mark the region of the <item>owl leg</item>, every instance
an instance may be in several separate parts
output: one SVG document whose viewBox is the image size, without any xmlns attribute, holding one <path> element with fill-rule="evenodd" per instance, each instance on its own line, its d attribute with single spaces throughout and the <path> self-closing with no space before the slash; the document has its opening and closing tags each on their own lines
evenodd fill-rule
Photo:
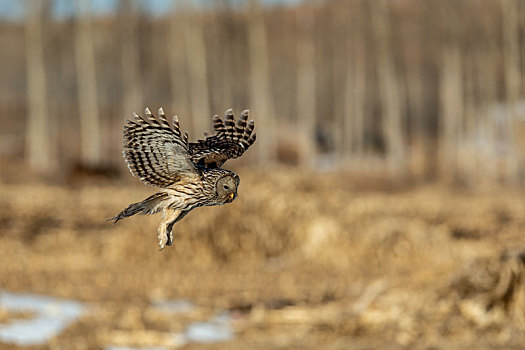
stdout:
<svg viewBox="0 0 525 350">
<path fill-rule="evenodd" d="M 182 211 L 177 209 L 164 208 L 163 213 L 163 219 L 160 224 L 158 230 L 158 237 L 160 249 L 161 250 L 167 245 L 171 245 L 173 242 L 173 237 L 172 228 L 174 223 L 176 222 Z"/>
<path fill-rule="evenodd" d="M 183 210 L 185 211 L 181 211 L 177 218 L 173 221 L 168 224 L 167 227 L 167 235 L 168 241 L 167 239 L 166 245 L 170 246 L 172 245 L 174 240 L 173 235 L 173 230 L 172 232 L 173 226 L 173 225 L 183 219 L 190 211 L 191 210 Z"/>
</svg>

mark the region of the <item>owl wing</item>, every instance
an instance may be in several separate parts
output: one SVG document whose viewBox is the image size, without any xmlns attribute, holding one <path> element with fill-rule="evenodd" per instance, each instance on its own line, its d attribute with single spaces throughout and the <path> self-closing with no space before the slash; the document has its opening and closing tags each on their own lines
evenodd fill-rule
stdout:
<svg viewBox="0 0 525 350">
<path fill-rule="evenodd" d="M 171 126 L 160 107 L 158 120 L 146 107 L 144 118 L 135 114 L 133 120 L 127 120 L 124 129 L 124 147 L 123 156 L 132 174 L 144 183 L 158 187 L 165 187 L 182 180 L 190 181 L 200 174 L 190 158 L 187 133 L 181 134 L 177 117 L 175 115 Z"/>
<path fill-rule="evenodd" d="M 209 136 L 205 135 L 205 139 L 189 144 L 189 149 L 192 161 L 197 165 L 209 168 L 220 168 L 226 160 L 236 158 L 242 155 L 256 140 L 256 134 L 253 132 L 254 128 L 254 120 L 247 122 L 249 111 L 247 110 L 243 111 L 236 123 L 234 117 L 232 110 L 228 109 L 225 113 L 225 120 L 220 119 L 216 114 L 213 118 L 213 124 L 215 135 Z"/>
</svg>

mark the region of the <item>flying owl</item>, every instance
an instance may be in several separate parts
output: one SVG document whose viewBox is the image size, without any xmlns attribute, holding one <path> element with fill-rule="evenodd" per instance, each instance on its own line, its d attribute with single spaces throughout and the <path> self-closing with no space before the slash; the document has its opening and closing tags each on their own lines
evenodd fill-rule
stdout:
<svg viewBox="0 0 525 350">
<path fill-rule="evenodd" d="M 237 189 L 239 185 L 239 176 L 233 172 L 221 168 L 226 160 L 239 157 L 253 144 L 256 138 L 253 119 L 248 122 L 248 110 L 243 111 L 240 117 L 236 122 L 231 108 L 226 111 L 224 122 L 218 115 L 213 116 L 213 127 L 216 135 L 209 136 L 204 132 L 205 139 L 194 142 L 188 142 L 188 133 L 181 134 L 177 116 L 170 125 L 162 109 L 158 109 L 158 119 L 146 108 L 144 117 L 134 114 L 133 120 L 127 120 L 124 129 L 124 146 L 123 156 L 131 173 L 143 183 L 160 188 L 158 192 L 140 202 L 131 204 L 111 219 L 115 223 L 124 218 L 137 214 L 155 214 L 162 210 L 163 218 L 158 229 L 158 237 L 160 249 L 173 244 L 173 226 L 196 207 L 220 205 L 232 202 L 237 196 Z"/>
</svg>

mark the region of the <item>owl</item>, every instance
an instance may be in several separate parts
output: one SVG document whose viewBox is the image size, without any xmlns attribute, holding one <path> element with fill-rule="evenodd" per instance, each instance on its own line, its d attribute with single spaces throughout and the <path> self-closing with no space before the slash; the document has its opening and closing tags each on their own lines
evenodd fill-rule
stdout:
<svg viewBox="0 0 525 350">
<path fill-rule="evenodd" d="M 154 214 L 162 211 L 162 220 L 158 229 L 158 242 L 161 250 L 167 245 L 173 245 L 173 226 L 196 207 L 220 205 L 232 202 L 236 198 L 240 179 L 234 172 L 220 168 L 227 159 L 240 157 L 256 140 L 253 120 L 248 122 L 248 110 L 243 111 L 240 117 L 236 122 L 231 108 L 226 111 L 224 121 L 216 115 L 212 118 L 215 134 L 210 136 L 204 133 L 204 139 L 188 143 L 188 133 L 181 134 L 177 116 L 169 123 L 162 109 L 158 109 L 158 119 L 146 108 L 144 117 L 134 114 L 132 121 L 127 119 L 124 129 L 124 146 L 123 156 L 131 173 L 143 183 L 159 188 L 159 191 L 140 202 L 131 204 L 115 216 L 109 219 L 115 223 L 122 219 L 137 214 Z"/>
</svg>

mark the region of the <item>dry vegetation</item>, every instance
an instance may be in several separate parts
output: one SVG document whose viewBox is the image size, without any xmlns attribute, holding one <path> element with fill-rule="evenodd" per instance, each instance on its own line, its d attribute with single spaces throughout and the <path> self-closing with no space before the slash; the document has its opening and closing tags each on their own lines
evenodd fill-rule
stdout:
<svg viewBox="0 0 525 350">
<path fill-rule="evenodd" d="M 41 293 L 87 302 L 90 312 L 42 348 L 67 349 L 103 348 L 109 344 L 128 346 L 167 345 L 171 333 L 226 309 L 232 316 L 235 340 L 209 346 L 220 349 L 296 348 L 315 349 L 423 348 L 428 349 L 480 348 L 520 349 L 525 341 L 525 192 L 519 186 L 525 178 L 525 110 L 523 106 L 525 54 L 525 2 L 518 0 L 490 0 L 312 1 L 264 6 L 257 0 L 246 2 L 219 0 L 199 9 L 196 1 L 173 1 L 173 11 L 153 16 L 141 7 L 149 1 L 119 0 L 112 12 L 100 16 L 90 12 L 91 0 L 75 0 L 75 16 L 57 18 L 52 15 L 53 0 L 25 1 L 25 18 L 0 20 L 0 141 L 0 287 L 8 291 Z M 256 124 L 258 142 L 235 165 L 241 178 L 240 198 L 229 206 L 197 209 L 176 226 L 176 245 L 158 253 L 156 231 L 159 217 L 134 217 L 114 225 L 104 221 L 129 203 L 143 199 L 153 191 L 131 180 L 121 158 L 122 119 L 147 106 L 178 114 L 193 139 L 208 127 L 211 114 L 233 107 L 236 112 L 249 107 Z M 153 301 L 185 298 L 197 304 L 196 309 L 180 315 L 167 315 L 152 307 Z M 0 321 L 33 317 L 30 313 L 11 314 L 0 307 Z M 421 185 L 432 181 L 448 185 Z"/>
<path fill-rule="evenodd" d="M 107 183 L 60 186 L 11 182 L 0 185 L 0 285 L 10 291 L 44 293 L 88 302 L 91 312 L 49 344 L 58 348 L 99 348 L 111 343 L 119 345 L 167 345 L 168 332 L 183 328 L 186 321 L 203 319 L 219 310 L 231 310 L 236 337 L 233 341 L 211 346 L 215 348 L 334 348 L 399 348 L 407 346 L 418 348 L 518 348 L 525 340 L 525 237 L 525 194 L 520 191 L 489 190 L 472 192 L 436 186 L 423 186 L 413 189 L 393 187 L 378 180 L 359 181 L 345 174 L 305 175 L 289 169 L 258 173 L 240 168 L 242 180 L 239 199 L 224 207 L 198 209 L 178 224 L 176 244 L 162 252 L 157 251 L 155 228 L 159 217 L 133 217 L 115 225 L 103 221 L 126 204 L 146 196 L 150 191 L 146 187 Z M 178 316 L 167 315 L 151 307 L 150 301 L 187 297 L 199 306 L 194 311 Z M 204 345 L 192 344 L 186 348 L 199 348 Z"/>
</svg>

